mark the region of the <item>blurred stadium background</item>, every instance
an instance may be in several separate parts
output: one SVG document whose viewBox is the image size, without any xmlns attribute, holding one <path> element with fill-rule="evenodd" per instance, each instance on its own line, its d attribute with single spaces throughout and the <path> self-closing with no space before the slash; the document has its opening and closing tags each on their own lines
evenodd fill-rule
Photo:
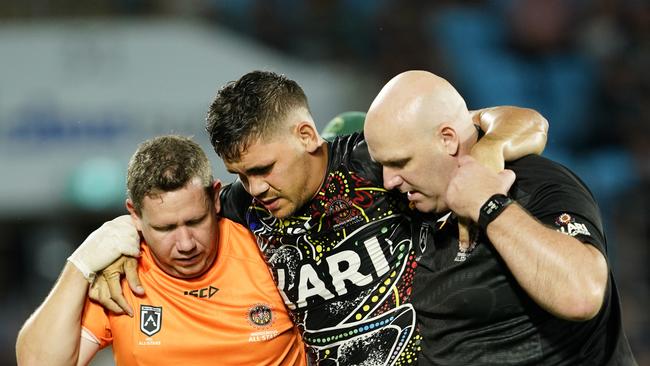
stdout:
<svg viewBox="0 0 650 366">
<path fill-rule="evenodd" d="M 15 365 L 14 344 L 19 326 L 46 295 L 68 255 L 96 226 L 124 211 L 124 173 L 127 160 L 141 140 L 158 134 L 177 133 L 194 136 L 208 151 L 212 151 L 203 129 L 204 114 L 218 87 L 253 69 L 273 70 L 297 80 L 307 92 L 319 128 L 340 112 L 351 110 L 365 111 L 385 81 L 406 69 L 427 69 L 447 78 L 458 87 L 472 109 L 504 104 L 534 107 L 550 120 L 550 136 L 545 155 L 559 160 L 580 174 L 598 197 L 607 225 L 610 258 L 622 295 L 625 328 L 640 365 L 650 365 L 650 270 L 648 250 L 650 235 L 650 3 L 642 0 L 517 0 L 448 1 L 344 0 L 97 0 L 93 1 L 49 0 L 5 0 L 0 3 L 0 297 L 0 365 Z M 217 177 L 231 181 L 215 154 L 211 153 Z M 111 365 L 112 359 L 105 351 L 93 365 Z"/>
</svg>

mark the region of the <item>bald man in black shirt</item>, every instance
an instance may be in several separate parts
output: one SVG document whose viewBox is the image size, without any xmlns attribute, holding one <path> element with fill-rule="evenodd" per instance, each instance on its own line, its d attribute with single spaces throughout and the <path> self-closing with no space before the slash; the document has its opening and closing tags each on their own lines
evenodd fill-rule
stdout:
<svg viewBox="0 0 650 366">
<path fill-rule="evenodd" d="M 412 300 L 423 340 L 419 363 L 441 365 L 637 365 L 621 327 L 621 312 L 617 289 L 606 259 L 606 243 L 598 208 L 588 188 L 568 169 L 543 157 L 530 155 L 506 164 L 507 170 L 496 173 L 480 165 L 469 154 L 479 137 L 463 99 L 446 80 L 424 71 L 410 71 L 397 76 L 384 87 L 368 111 L 364 130 L 370 155 L 383 166 L 384 185 L 388 189 L 399 189 L 419 211 L 435 213 L 437 220 L 421 237 L 434 239 L 421 242 Z M 460 244 L 456 230 L 451 230 L 458 217 L 470 218 L 480 226 L 479 236 L 467 245 Z"/>
</svg>

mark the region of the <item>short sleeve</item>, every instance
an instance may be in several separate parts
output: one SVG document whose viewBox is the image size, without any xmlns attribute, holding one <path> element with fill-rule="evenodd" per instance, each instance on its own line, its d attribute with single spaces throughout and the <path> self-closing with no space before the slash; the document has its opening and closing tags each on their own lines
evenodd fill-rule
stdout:
<svg viewBox="0 0 650 366">
<path fill-rule="evenodd" d="M 82 327 L 93 335 L 99 342 L 101 349 L 111 344 L 113 340 L 112 333 L 110 326 L 109 318 L 104 309 L 99 305 L 86 299 L 82 317 Z"/>
<path fill-rule="evenodd" d="M 534 216 L 545 225 L 557 231 L 575 238 L 584 243 L 590 243 L 606 254 L 607 250 L 602 221 L 599 208 L 590 191 L 578 177 L 567 169 L 557 164 L 538 162 L 534 160 L 528 165 L 529 171 L 521 169 L 515 171 L 525 182 L 517 182 L 515 191 L 526 191 L 524 195 L 515 193 L 514 198 Z"/>
</svg>

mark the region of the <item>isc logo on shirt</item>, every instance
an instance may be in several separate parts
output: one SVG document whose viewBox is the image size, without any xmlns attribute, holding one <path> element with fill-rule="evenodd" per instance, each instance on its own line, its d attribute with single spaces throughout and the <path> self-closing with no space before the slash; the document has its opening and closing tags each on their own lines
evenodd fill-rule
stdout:
<svg viewBox="0 0 650 366">
<path fill-rule="evenodd" d="M 162 307 L 151 306 L 147 305 L 140 305 L 140 331 L 146 335 L 150 337 L 159 332 L 161 328 L 162 322 Z"/>
<path fill-rule="evenodd" d="M 183 294 L 187 296 L 187 295 L 192 296 L 199 298 L 210 298 L 216 293 L 220 290 L 217 288 L 213 286 L 209 286 L 204 288 L 191 290 L 184 291 Z"/>
</svg>

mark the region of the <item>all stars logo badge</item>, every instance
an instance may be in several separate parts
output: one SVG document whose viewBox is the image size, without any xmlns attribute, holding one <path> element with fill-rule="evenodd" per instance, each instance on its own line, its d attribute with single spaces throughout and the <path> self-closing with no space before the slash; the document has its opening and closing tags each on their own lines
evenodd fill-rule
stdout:
<svg viewBox="0 0 650 366">
<path fill-rule="evenodd" d="M 249 321 L 254 325 L 258 327 L 262 327 L 266 326 L 271 322 L 273 317 L 272 312 L 269 306 L 265 304 L 258 304 L 249 309 L 248 316 Z"/>
<path fill-rule="evenodd" d="M 161 330 L 162 320 L 162 307 L 151 306 L 147 305 L 140 305 L 140 331 L 146 335 L 150 337 L 157 333 Z"/>
</svg>

